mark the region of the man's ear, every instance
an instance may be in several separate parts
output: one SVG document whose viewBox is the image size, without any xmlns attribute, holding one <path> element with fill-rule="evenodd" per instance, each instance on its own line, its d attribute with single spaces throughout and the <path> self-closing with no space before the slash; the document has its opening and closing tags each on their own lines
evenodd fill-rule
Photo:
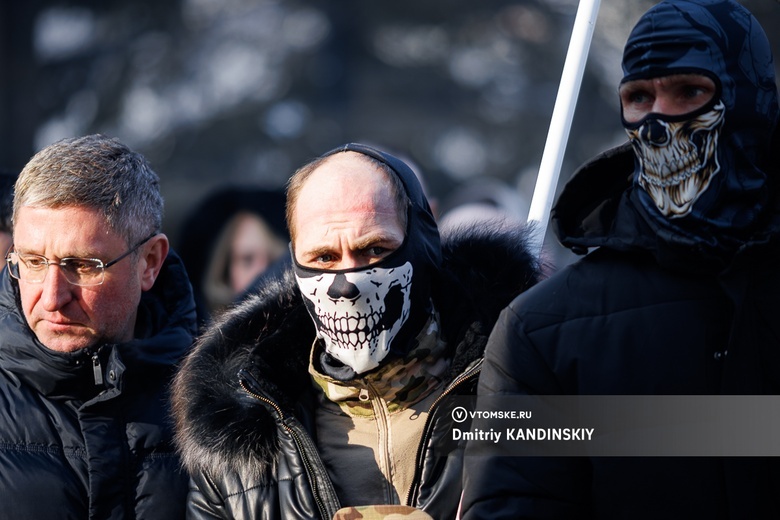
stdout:
<svg viewBox="0 0 780 520">
<path fill-rule="evenodd" d="M 152 288 L 167 256 L 170 248 L 169 241 L 165 234 L 160 233 L 156 235 L 142 248 L 141 257 L 139 260 L 139 267 L 141 278 L 141 285 L 142 291 L 147 291 Z"/>
</svg>

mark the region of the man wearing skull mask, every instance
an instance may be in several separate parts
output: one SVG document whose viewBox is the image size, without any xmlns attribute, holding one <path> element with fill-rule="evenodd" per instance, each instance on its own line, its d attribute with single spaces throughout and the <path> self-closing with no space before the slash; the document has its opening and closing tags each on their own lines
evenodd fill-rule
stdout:
<svg viewBox="0 0 780 520">
<path fill-rule="evenodd" d="M 179 447 L 193 480 L 189 514 L 195 518 L 331 518 L 335 515 L 413 513 L 418 517 L 455 518 L 460 498 L 463 444 L 451 441 L 452 405 L 444 396 L 474 395 L 486 339 L 501 309 L 540 277 L 537 262 L 525 249 L 525 230 L 504 227 L 463 229 L 441 240 L 432 212 L 414 172 L 401 160 L 366 145 L 349 144 L 327 153 L 296 171 L 288 185 L 287 214 L 293 265 L 279 277 L 265 280 L 257 293 L 227 313 L 204 334 L 180 370 L 173 388 Z"/>
<path fill-rule="evenodd" d="M 683 395 L 780 394 L 780 223 L 778 177 L 778 95 L 769 43 L 759 23 L 745 8 L 730 0 L 665 0 L 643 15 L 629 36 L 623 59 L 624 78 L 619 89 L 623 123 L 630 141 L 587 162 L 566 185 L 554 207 L 552 220 L 561 243 L 580 254 L 590 253 L 517 298 L 500 316 L 488 343 L 478 393 L 487 403 L 493 395 Z M 463 518 L 778 518 L 779 514 L 780 465 L 777 458 L 647 457 L 507 457 L 495 452 L 484 456 L 466 456 Z"/>
</svg>

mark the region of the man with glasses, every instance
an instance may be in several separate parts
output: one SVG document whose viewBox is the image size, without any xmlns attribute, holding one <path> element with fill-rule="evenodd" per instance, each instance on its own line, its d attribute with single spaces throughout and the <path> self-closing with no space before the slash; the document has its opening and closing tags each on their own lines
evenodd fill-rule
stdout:
<svg viewBox="0 0 780 520">
<path fill-rule="evenodd" d="M 171 444 L 166 390 L 174 365 L 190 347 L 196 327 L 193 298 L 184 268 L 160 230 L 163 208 L 158 178 L 144 158 L 115 139 L 95 135 L 56 142 L 36 154 L 23 169 L 15 185 L 13 208 L 13 245 L 6 255 L 7 268 L 0 278 L 0 503 L 0 518 L 183 518 L 187 484 Z"/>
</svg>

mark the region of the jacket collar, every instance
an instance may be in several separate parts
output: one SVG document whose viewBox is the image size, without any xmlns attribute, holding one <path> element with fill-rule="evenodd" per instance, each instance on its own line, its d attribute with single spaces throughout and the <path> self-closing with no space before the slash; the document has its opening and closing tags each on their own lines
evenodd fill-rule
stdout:
<svg viewBox="0 0 780 520">
<path fill-rule="evenodd" d="M 136 339 L 124 344 L 106 344 L 70 353 L 55 352 L 42 345 L 27 324 L 23 316 L 16 284 L 4 270 L 0 277 L 0 323 L 3 333 L 0 343 L 0 363 L 7 370 L 42 394 L 53 397 L 86 400 L 97 394 L 104 386 L 96 386 L 93 368 L 93 355 L 97 354 L 101 372 L 112 362 L 116 365 L 115 375 L 137 366 L 144 370 L 127 372 L 131 377 L 148 378 L 153 370 L 169 370 L 184 354 L 191 344 L 195 333 L 194 301 L 184 268 L 177 255 L 170 253 L 153 288 L 142 295 L 136 328 Z"/>
<path fill-rule="evenodd" d="M 177 425 L 177 441 L 185 464 L 190 471 L 207 471 L 215 475 L 234 470 L 263 474 L 272 467 L 278 454 L 277 431 L 280 411 L 286 417 L 292 414 L 307 422 L 314 387 L 308 370 L 315 334 L 314 326 L 303 303 L 292 269 L 286 269 L 262 280 L 260 285 L 252 289 L 247 299 L 218 318 L 199 339 L 179 370 L 173 388 L 174 415 Z M 501 311 L 516 296 L 540 279 L 539 263 L 527 247 L 530 238 L 528 229 L 487 229 L 483 226 L 461 231 L 444 239 L 441 283 L 434 292 L 434 305 L 439 312 L 442 336 L 446 343 L 444 356 L 452 360 L 443 377 L 445 383 L 452 381 L 483 355 L 487 338 Z M 239 373 L 251 376 L 265 400 L 255 399 L 242 388 Z"/>
<path fill-rule="evenodd" d="M 345 414 L 353 416 L 374 417 L 374 408 L 364 396 L 368 386 L 385 400 L 390 413 L 404 409 L 423 399 L 442 384 L 449 368 L 450 360 L 445 354 L 447 344 L 441 339 L 439 321 L 434 314 L 415 339 L 416 344 L 403 359 L 395 359 L 368 373 L 356 380 L 343 382 L 334 379 L 318 371 L 316 367 L 317 349 L 313 347 L 309 370 L 315 385 L 323 392 L 324 397 L 337 404 Z"/>
<path fill-rule="evenodd" d="M 562 191 L 552 211 L 551 218 L 554 231 L 563 245 L 578 254 L 586 254 L 590 248 L 602 247 L 622 251 L 642 251 L 651 253 L 661 265 L 674 270 L 718 273 L 728 269 L 751 249 L 777 248 L 780 237 L 780 193 L 776 194 L 773 207 L 769 209 L 761 226 L 756 229 L 750 238 L 725 250 L 720 243 L 708 244 L 670 228 L 657 226 L 654 220 L 645 214 L 645 209 L 636 200 L 635 187 L 632 182 L 635 158 L 630 143 L 603 152 L 582 166 L 572 177 Z"/>
</svg>

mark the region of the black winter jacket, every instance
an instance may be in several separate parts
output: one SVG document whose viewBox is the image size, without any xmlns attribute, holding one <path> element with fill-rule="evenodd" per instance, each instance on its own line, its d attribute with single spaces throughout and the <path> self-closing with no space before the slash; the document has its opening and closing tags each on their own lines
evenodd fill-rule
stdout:
<svg viewBox="0 0 780 520">
<path fill-rule="evenodd" d="M 0 518 L 17 520 L 86 519 L 153 519 L 168 520 L 184 517 L 188 481 L 173 447 L 167 392 L 174 366 L 192 344 L 196 326 L 193 297 L 184 269 L 177 256 L 169 255 L 152 290 L 144 293 L 140 302 L 135 339 L 125 344 L 105 344 L 96 349 L 60 354 L 42 346 L 27 325 L 19 307 L 18 287 L 5 268 L 0 274 L 0 505 Z M 96 370 L 104 384 L 95 384 Z"/>
<path fill-rule="evenodd" d="M 553 218 L 562 244 L 581 250 L 600 247 L 519 297 L 502 313 L 487 346 L 488 353 L 479 383 L 479 394 L 616 395 L 647 395 L 780 394 L 780 254 L 777 222 L 771 221 L 729 261 L 713 256 L 678 237 L 668 237 L 649 227 L 631 200 L 632 150 L 626 146 L 609 151 L 583 167 L 561 193 Z M 669 519 L 780 518 L 780 460 L 773 458 L 533 458 L 467 457 L 463 519 L 486 518 Z"/>
<path fill-rule="evenodd" d="M 190 518 L 330 519 L 340 506 L 334 487 L 319 456 L 313 424 L 315 400 L 314 387 L 307 369 L 315 331 L 290 270 L 219 320 L 198 343 L 178 373 L 173 397 L 178 431 L 177 436 L 183 458 L 193 477 L 189 508 Z M 473 395 L 487 337 L 501 309 L 516 295 L 536 282 L 539 275 L 535 259 L 525 251 L 525 231 L 493 232 L 469 230 L 444 243 L 444 266 L 434 299 L 452 360 L 447 395 Z M 454 518 L 460 498 L 462 469 L 462 445 L 451 440 L 451 413 L 443 403 L 432 409 L 416 456 L 417 472 L 407 504 L 424 510 L 437 519 Z"/>
</svg>

